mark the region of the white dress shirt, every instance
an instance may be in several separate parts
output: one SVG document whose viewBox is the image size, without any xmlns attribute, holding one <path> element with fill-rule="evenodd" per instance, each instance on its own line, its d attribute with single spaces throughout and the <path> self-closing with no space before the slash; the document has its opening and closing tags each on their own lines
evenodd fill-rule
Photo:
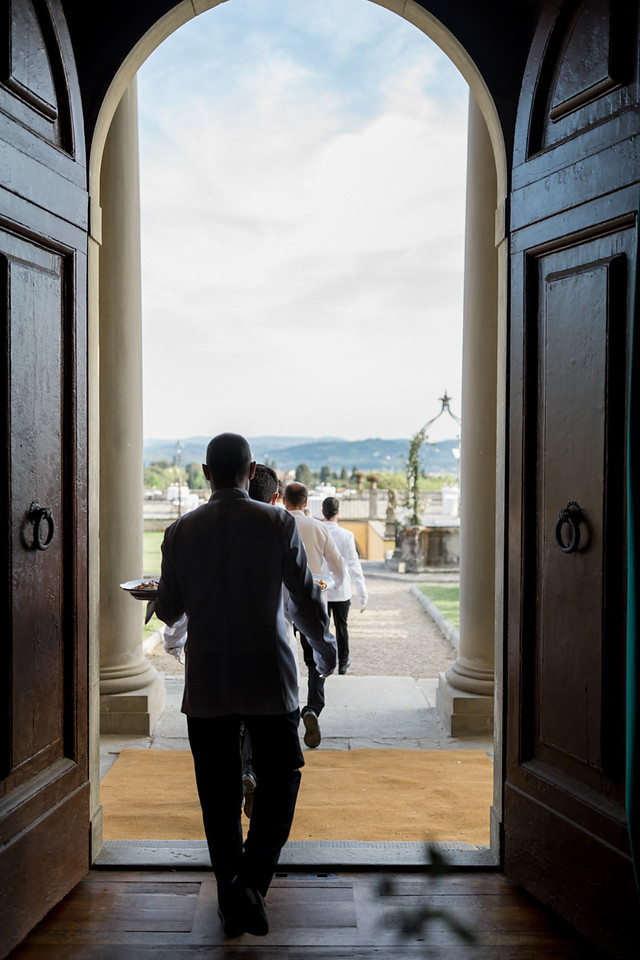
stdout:
<svg viewBox="0 0 640 960">
<path fill-rule="evenodd" d="M 312 517 L 306 516 L 302 510 L 289 511 L 294 518 L 307 555 L 308 565 L 314 577 L 321 577 L 324 569 L 329 571 L 333 577 L 336 587 L 341 586 L 346 571 L 341 555 L 327 529 L 325 524 Z"/>
<path fill-rule="evenodd" d="M 351 580 L 353 581 L 359 600 L 362 609 L 368 601 L 368 596 L 361 564 L 357 554 L 354 536 L 352 532 L 340 526 L 334 521 L 326 521 L 324 525 L 331 535 L 345 563 L 345 576 L 341 585 L 326 589 L 325 598 L 329 602 L 335 602 L 351 600 L 352 596 Z"/>
<path fill-rule="evenodd" d="M 335 640 L 329 632 L 327 612 L 307 564 L 306 554 L 295 521 L 286 511 L 251 500 L 245 490 L 230 488 L 215 491 L 208 503 L 179 518 L 165 532 L 162 548 L 163 558 L 155 612 L 166 624 L 175 625 L 185 613 L 188 619 L 183 712 L 194 717 L 212 717 L 230 714 L 287 714 L 298 707 L 298 680 L 295 659 L 288 635 L 283 604 L 283 585 L 289 596 L 288 611 L 296 627 L 309 639 L 320 674 L 329 675 L 335 668 L 337 656 Z"/>
</svg>

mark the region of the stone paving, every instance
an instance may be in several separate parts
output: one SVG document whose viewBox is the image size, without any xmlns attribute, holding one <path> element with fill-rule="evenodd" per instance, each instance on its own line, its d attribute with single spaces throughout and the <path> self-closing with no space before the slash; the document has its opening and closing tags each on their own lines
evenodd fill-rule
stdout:
<svg viewBox="0 0 640 960">
<path fill-rule="evenodd" d="M 417 679 L 424 677 L 435 678 L 455 660 L 456 651 L 411 591 L 411 586 L 420 580 L 433 582 L 438 577 L 425 574 L 407 581 L 406 575 L 386 575 L 378 565 L 372 565 L 368 576 L 365 572 L 369 600 L 364 613 L 360 615 L 357 597 L 353 598 L 349 619 L 351 665 L 349 671 L 352 676 L 407 676 Z"/>
</svg>

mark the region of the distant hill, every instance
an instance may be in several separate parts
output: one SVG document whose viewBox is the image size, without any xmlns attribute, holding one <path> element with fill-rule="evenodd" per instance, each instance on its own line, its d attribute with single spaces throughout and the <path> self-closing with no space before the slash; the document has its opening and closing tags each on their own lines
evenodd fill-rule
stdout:
<svg viewBox="0 0 640 960">
<path fill-rule="evenodd" d="M 352 441 L 331 437 L 316 438 L 271 436 L 267 437 L 248 438 L 254 458 L 259 462 L 264 462 L 267 457 L 282 471 L 294 469 L 301 463 L 306 463 L 312 471 L 317 471 L 327 465 L 338 474 L 344 467 L 350 472 L 354 466 L 366 472 L 404 471 L 408 454 L 409 438 L 390 439 L 374 438 Z M 460 445 L 454 438 L 423 446 L 421 454 L 421 466 L 428 472 L 458 473 L 458 461 L 451 451 Z M 173 462 L 176 450 L 176 441 L 148 439 L 144 441 L 144 465 L 159 460 Z M 182 445 L 182 465 L 203 462 L 209 437 L 191 437 L 180 441 Z"/>
</svg>

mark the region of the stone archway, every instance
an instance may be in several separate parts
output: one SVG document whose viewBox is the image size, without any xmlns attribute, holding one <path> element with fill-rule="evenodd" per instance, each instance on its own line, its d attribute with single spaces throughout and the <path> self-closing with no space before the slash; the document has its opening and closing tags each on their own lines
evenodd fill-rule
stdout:
<svg viewBox="0 0 640 960">
<path fill-rule="evenodd" d="M 129 478 L 140 468 L 136 450 L 141 450 L 142 413 L 135 370 L 140 358 L 139 290 L 135 290 L 135 265 L 125 252 L 133 247 L 139 209 L 131 195 L 126 198 L 114 185 L 131 173 L 133 124 L 131 111 L 135 111 L 135 73 L 150 53 L 186 21 L 216 6 L 224 0 L 184 0 L 158 21 L 129 53 L 111 84 L 100 109 L 93 138 L 89 166 L 91 233 L 89 245 L 89 297 L 90 521 L 92 676 L 92 821 L 94 825 L 94 856 L 100 849 L 99 766 L 100 636 L 103 640 L 103 676 L 115 696 L 147 698 L 146 715 L 151 718 L 155 681 L 135 643 L 127 639 L 130 626 L 134 637 L 141 610 L 128 607 L 105 632 L 102 625 L 113 612 L 113 590 L 118 577 L 113 554 L 100 548 L 100 527 L 113 524 L 124 533 L 141 527 L 141 497 L 124 497 L 116 484 L 117 472 L 106 473 L 106 459 L 100 451 L 119 449 L 118 469 Z M 502 556 L 503 544 L 494 534 L 502 529 L 503 456 L 505 427 L 504 421 L 506 372 L 506 241 L 504 233 L 507 166 L 505 147 L 496 108 L 480 72 L 455 36 L 414 0 L 374 0 L 419 28 L 443 50 L 467 80 L 471 89 L 470 134 L 473 141 L 467 182 L 473 186 L 467 204 L 467 227 L 464 335 L 468 362 L 463 361 L 463 421 L 470 445 L 463 497 L 482 506 L 485 523 L 469 525 L 466 548 L 468 560 L 467 589 L 461 589 L 461 619 L 469 625 L 468 633 L 461 631 L 461 653 L 441 689 L 442 710 L 452 716 L 459 701 L 467 713 L 473 700 L 485 718 L 493 715 L 493 647 L 502 645 L 502 620 L 493 613 L 501 608 L 502 585 L 494 580 L 494 556 Z M 502 777 L 501 744 L 497 743 L 493 838 L 497 838 L 501 812 Z M 123 392 L 116 365 L 106 362 L 116 355 L 128 357 L 128 388 Z M 105 323 L 107 299 L 111 301 L 110 324 Z M 130 556 L 135 558 L 139 545 L 132 541 Z M 115 211 L 119 211 L 118 230 L 113 231 Z M 122 270 L 123 256 L 129 267 L 128 275 Z M 123 465 L 123 451 L 133 458 Z M 487 258 L 476 255 L 486 250 Z"/>
</svg>

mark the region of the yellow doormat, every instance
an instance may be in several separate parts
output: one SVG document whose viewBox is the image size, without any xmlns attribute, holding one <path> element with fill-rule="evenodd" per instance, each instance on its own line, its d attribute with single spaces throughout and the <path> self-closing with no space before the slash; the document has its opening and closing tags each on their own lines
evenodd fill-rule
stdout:
<svg viewBox="0 0 640 960">
<path fill-rule="evenodd" d="M 301 785 L 290 840 L 391 841 L 460 841 L 483 846 L 489 842 L 489 812 L 492 801 L 492 762 L 483 750 L 428 751 L 387 749 L 375 750 L 362 749 L 342 751 L 306 751 Z M 204 840 L 191 752 L 150 750 L 123 750 L 101 783 L 105 839 Z M 246 829 L 249 821 L 242 817 Z"/>
</svg>

